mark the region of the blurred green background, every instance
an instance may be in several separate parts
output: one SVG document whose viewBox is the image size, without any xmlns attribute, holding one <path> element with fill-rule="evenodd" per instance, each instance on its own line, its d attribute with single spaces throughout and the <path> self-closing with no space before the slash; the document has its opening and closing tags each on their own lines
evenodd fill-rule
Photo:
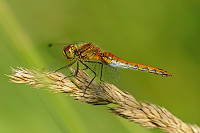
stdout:
<svg viewBox="0 0 200 133">
<path fill-rule="evenodd" d="M 200 125 L 200 87 L 199 77 L 200 73 L 200 0 L 170 0 L 164 1 L 156 0 L 152 1 L 146 0 L 103 0 L 99 1 L 89 0 L 28 0 L 0 0 L 0 55 L 1 59 L 0 71 L 1 75 L 0 82 L 1 86 L 0 101 L 0 132 L 5 133 L 47 133 L 108 133 L 134 132 L 155 133 L 161 133 L 161 130 L 152 130 L 142 127 L 137 124 L 131 123 L 127 120 L 111 114 L 106 106 L 93 106 L 76 101 L 64 94 L 57 94 L 42 90 L 38 90 L 26 85 L 10 83 L 8 78 L 3 74 L 11 74 L 10 67 L 22 66 L 28 68 L 37 68 L 41 69 L 49 63 L 54 61 L 47 49 L 47 44 L 54 42 L 89 41 L 95 43 L 104 50 L 111 52 L 121 58 L 131 61 L 161 68 L 166 70 L 174 76 L 167 78 L 137 71 L 122 69 L 118 69 L 122 78 L 116 86 L 122 90 L 130 93 L 137 99 L 141 101 L 147 101 L 164 107 L 179 118 L 188 123 Z"/>
</svg>

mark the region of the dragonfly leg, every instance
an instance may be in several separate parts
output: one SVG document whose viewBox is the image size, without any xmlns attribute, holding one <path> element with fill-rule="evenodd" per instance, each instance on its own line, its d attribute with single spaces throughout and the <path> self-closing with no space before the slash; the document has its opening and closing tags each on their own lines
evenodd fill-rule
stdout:
<svg viewBox="0 0 200 133">
<path fill-rule="evenodd" d="M 85 70 L 90 69 L 86 66 L 87 67 L 82 70 Z M 86 62 L 88 61 L 83 61 Z"/>
<path fill-rule="evenodd" d="M 97 75 L 95 71 L 91 69 L 88 65 L 81 61 L 80 61 L 86 68 L 91 70 L 95 75 L 89 83 L 85 90 L 84 95 L 87 89 L 96 77 Z M 87 62 L 89 62 L 88 60 Z"/>
<path fill-rule="evenodd" d="M 66 66 L 64 66 L 54 71 L 56 72 L 61 70 L 65 68 L 67 68 L 73 65 L 77 60 L 75 60 Z"/>
<path fill-rule="evenodd" d="M 101 72 L 100 77 L 100 81 L 103 81 L 104 82 L 102 79 L 103 65 L 102 62 L 101 64 L 100 62 L 101 66 Z"/>
<path fill-rule="evenodd" d="M 67 68 L 73 65 L 77 60 L 75 60 L 66 66 L 64 66 L 54 71 L 55 72 L 57 72 L 65 68 Z M 66 76 L 60 81 L 62 81 L 66 78 L 68 78 Z M 67 76 L 70 77 L 72 76 Z M 76 71 L 76 73 L 77 73 L 77 72 Z"/>
<path fill-rule="evenodd" d="M 77 61 L 77 68 L 75 74 L 75 76 L 77 76 L 79 68 L 79 61 Z"/>
<path fill-rule="evenodd" d="M 101 70 L 100 77 L 100 81 L 101 81 L 105 82 L 102 80 L 103 70 L 103 63 L 102 62 L 94 61 L 84 61 L 84 62 L 97 63 L 101 65 Z M 82 69 L 84 70 L 88 69 L 88 67 L 84 68 L 86 69 Z"/>
<path fill-rule="evenodd" d="M 99 63 L 101 62 L 91 61 L 83 61 L 86 62 L 95 63 Z M 87 67 L 82 70 L 85 70 L 90 69 L 86 66 Z"/>
</svg>

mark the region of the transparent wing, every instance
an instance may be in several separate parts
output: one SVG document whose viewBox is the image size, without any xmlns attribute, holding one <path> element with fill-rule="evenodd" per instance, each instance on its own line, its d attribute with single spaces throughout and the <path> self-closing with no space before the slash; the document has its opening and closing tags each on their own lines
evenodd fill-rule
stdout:
<svg viewBox="0 0 200 133">
<path fill-rule="evenodd" d="M 100 81 L 100 78 L 104 81 L 112 84 L 116 84 L 119 80 L 120 79 L 120 75 L 116 69 L 114 69 L 116 68 L 108 65 L 93 61 L 94 62 L 85 62 L 92 70 L 96 72 L 98 78 Z M 90 71 L 89 69 L 88 71 Z M 90 73 L 92 73 L 91 71 Z"/>
<path fill-rule="evenodd" d="M 62 50 L 63 52 L 64 47 L 68 46 L 69 44 L 78 45 L 86 43 L 87 42 L 81 41 L 75 41 L 77 42 L 65 43 L 52 43 L 48 44 L 48 50 L 54 57 L 59 58 L 63 57 Z"/>
<path fill-rule="evenodd" d="M 49 72 L 54 72 L 58 70 L 58 72 L 60 72 L 66 75 L 67 76 L 71 76 L 71 70 L 70 72 L 69 68 L 63 68 L 63 67 L 67 66 L 75 60 L 71 61 L 66 60 L 68 59 L 62 59 L 64 58 L 57 60 L 51 63 L 46 66 L 45 67 L 44 69 Z M 77 66 L 76 68 L 77 63 L 75 62 L 74 64 L 69 67 L 73 67 L 76 71 Z M 62 68 L 64 69 L 59 70 L 59 69 Z"/>
<path fill-rule="evenodd" d="M 62 52 L 64 48 L 64 47 L 68 45 L 67 43 L 53 43 L 49 44 L 47 48 L 50 54 L 54 57 L 59 59 L 60 58 L 64 57 L 62 53 Z"/>
</svg>

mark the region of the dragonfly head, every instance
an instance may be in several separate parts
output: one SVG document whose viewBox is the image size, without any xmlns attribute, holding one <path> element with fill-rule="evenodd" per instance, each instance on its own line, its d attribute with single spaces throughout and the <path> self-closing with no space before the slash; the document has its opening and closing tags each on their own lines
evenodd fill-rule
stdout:
<svg viewBox="0 0 200 133">
<path fill-rule="evenodd" d="M 63 51 L 62 51 L 64 56 L 69 60 L 73 60 L 75 57 L 75 53 L 76 47 L 74 45 L 70 44 L 68 46 L 64 47 Z"/>
</svg>

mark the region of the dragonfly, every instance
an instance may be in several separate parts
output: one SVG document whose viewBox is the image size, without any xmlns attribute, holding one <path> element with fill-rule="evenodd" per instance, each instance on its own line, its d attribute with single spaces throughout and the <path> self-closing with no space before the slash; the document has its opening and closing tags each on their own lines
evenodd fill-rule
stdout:
<svg viewBox="0 0 200 133">
<path fill-rule="evenodd" d="M 168 77 L 173 76 L 164 70 L 159 68 L 132 62 L 127 61 L 120 58 L 109 52 L 103 52 L 100 48 L 89 42 L 80 42 L 78 43 L 74 43 L 66 45 L 62 48 L 62 53 L 67 60 L 72 62 L 67 65 L 66 65 L 56 70 L 55 72 L 69 67 L 76 63 L 77 63 L 77 66 L 76 70 L 75 75 L 77 75 L 79 70 L 79 63 L 80 63 L 87 68 L 84 69 L 89 69 L 95 76 L 92 78 L 87 87 L 89 87 L 89 86 L 97 76 L 96 70 L 89 65 L 87 64 L 98 64 L 100 70 L 100 74 L 98 74 L 99 78 L 100 76 L 100 81 L 105 81 L 101 78 L 104 77 L 112 77 L 112 80 L 115 79 L 117 80 L 118 74 L 117 70 L 115 68 L 117 67 L 129 69 L 138 70 L 159 75 L 163 77 Z M 103 68 L 108 68 L 111 73 L 103 72 L 105 69 Z M 113 77 L 108 74 L 114 74 L 114 76 Z M 52 44 L 48 45 L 52 47 Z"/>
</svg>

